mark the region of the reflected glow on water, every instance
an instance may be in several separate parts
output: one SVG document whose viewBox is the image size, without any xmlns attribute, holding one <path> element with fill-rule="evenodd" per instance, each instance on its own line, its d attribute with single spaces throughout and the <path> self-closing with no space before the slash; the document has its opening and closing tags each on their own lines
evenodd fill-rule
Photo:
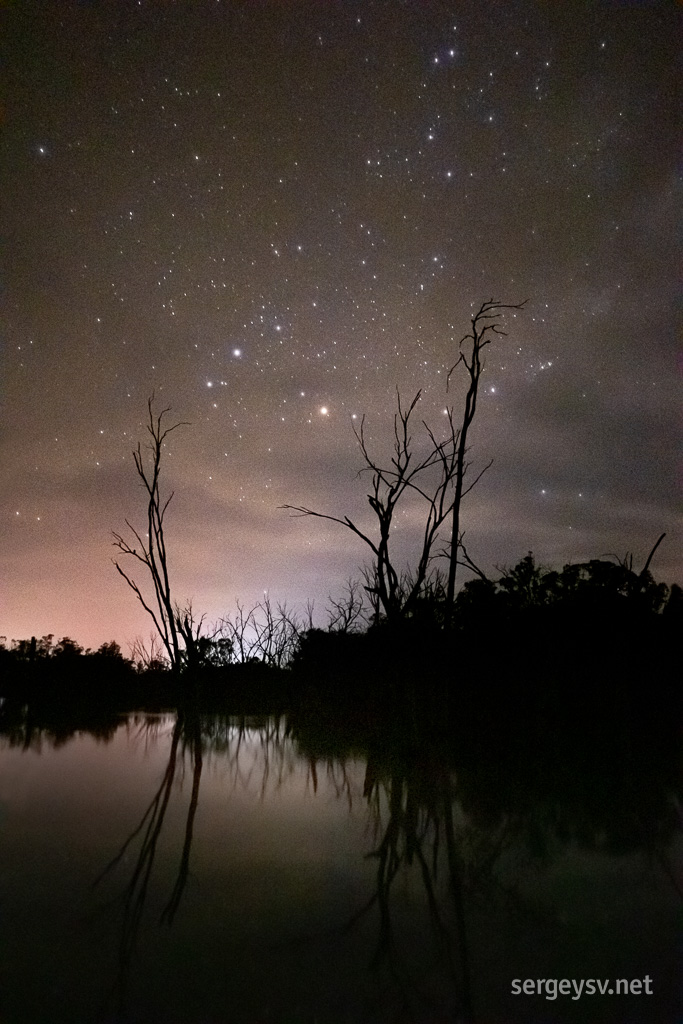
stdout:
<svg viewBox="0 0 683 1024">
<path fill-rule="evenodd" d="M 578 1003 L 511 998 L 510 982 L 513 977 L 654 977 L 656 1000 L 635 1005 L 643 1021 L 657 1019 L 674 997 L 677 931 L 681 900 L 674 877 L 682 862 L 680 835 L 665 819 L 660 843 L 647 820 L 641 842 L 631 819 L 648 809 L 623 796 L 623 814 L 615 794 L 580 816 L 555 794 L 526 806 L 516 793 L 505 803 L 506 778 L 488 770 L 466 771 L 442 763 L 428 748 L 400 758 L 347 749 L 321 758 L 310 738 L 283 718 L 238 719 L 221 716 L 131 716 L 101 727 L 99 737 L 85 730 L 70 737 L 20 723 L 0 739 L 0 1007 L 2 1024 L 89 1021 L 172 1022 L 341 1021 L 614 1021 L 627 1019 L 607 1000 Z"/>
</svg>

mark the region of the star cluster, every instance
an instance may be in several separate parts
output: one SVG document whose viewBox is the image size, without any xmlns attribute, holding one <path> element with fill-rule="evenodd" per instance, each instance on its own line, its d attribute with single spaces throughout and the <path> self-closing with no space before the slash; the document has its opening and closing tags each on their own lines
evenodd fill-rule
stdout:
<svg viewBox="0 0 683 1024">
<path fill-rule="evenodd" d="M 6 582 L 2 630 L 12 637 L 60 631 L 92 644 L 145 631 L 145 620 L 109 564 L 111 532 L 145 508 L 129 452 L 143 433 L 148 395 L 189 425 L 174 433 L 164 458 L 165 485 L 176 493 L 169 514 L 169 541 L 178 594 L 215 617 L 268 591 L 295 604 L 337 590 L 365 557 L 350 535 L 328 523 L 290 520 L 277 506 L 297 502 L 339 514 L 367 514 L 352 426 L 365 414 L 368 436 L 379 451 L 387 439 L 397 395 L 423 392 L 419 416 L 438 426 L 446 402 L 458 405 L 463 387 L 445 388 L 470 316 L 485 298 L 527 303 L 489 352 L 471 452 L 474 461 L 496 460 L 463 510 L 469 551 L 484 568 L 515 561 L 530 549 L 549 565 L 630 550 L 642 561 L 661 531 L 669 532 L 654 569 L 666 578 L 681 577 L 676 352 L 673 334 L 675 286 L 676 12 L 669 3 L 541 3 L 293 2 L 47 2 L 13 7 L 5 16 L 10 87 L 4 117 L 4 291 L 3 576 Z M 415 526 L 407 515 L 403 530 L 407 559 Z"/>
</svg>

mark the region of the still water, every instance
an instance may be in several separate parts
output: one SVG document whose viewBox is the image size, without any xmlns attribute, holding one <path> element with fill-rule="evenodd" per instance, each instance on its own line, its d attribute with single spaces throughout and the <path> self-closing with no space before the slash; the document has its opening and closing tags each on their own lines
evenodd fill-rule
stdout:
<svg viewBox="0 0 683 1024">
<path fill-rule="evenodd" d="M 404 757 L 310 736 L 284 718 L 131 714 L 97 728 L 58 732 L 21 723 L 0 737 L 0 1023 L 7 1024 L 76 1024 L 108 1021 L 183 1024 L 395 1022 L 615 1022 L 678 1022 L 682 954 L 680 805 L 665 784 L 615 788 L 614 775 L 597 773 L 578 800 L 574 781 L 534 786 L 510 781 L 510 772 L 492 764 L 455 768 L 425 746 Z M 641 981 L 639 995 L 555 994 L 554 979 Z M 514 980 L 534 979 L 535 994 L 512 994 Z"/>
</svg>

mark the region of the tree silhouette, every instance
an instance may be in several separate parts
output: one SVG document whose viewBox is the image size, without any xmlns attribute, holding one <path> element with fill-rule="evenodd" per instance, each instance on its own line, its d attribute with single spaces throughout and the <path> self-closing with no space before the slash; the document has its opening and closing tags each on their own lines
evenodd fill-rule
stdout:
<svg viewBox="0 0 683 1024">
<path fill-rule="evenodd" d="M 164 529 L 164 517 L 173 496 L 173 491 L 164 501 L 161 496 L 160 481 L 162 453 L 165 440 L 173 430 L 184 424 L 179 422 L 165 428 L 163 418 L 171 409 L 165 408 L 156 416 L 153 410 L 154 395 L 148 401 L 148 419 L 147 430 L 151 439 L 146 448 L 150 458 L 145 458 L 141 444 L 132 452 L 137 473 L 147 492 L 147 530 L 144 536 L 126 519 L 126 523 L 138 545 L 133 545 L 120 534 L 113 532 L 114 544 L 123 554 L 136 560 L 145 567 L 151 579 L 154 591 L 154 601 L 148 601 L 137 582 L 114 560 L 117 571 L 126 581 L 152 619 L 164 645 L 173 671 L 180 672 L 182 660 L 181 637 L 187 649 L 194 649 L 193 625 L 187 615 L 183 616 L 172 596 L 168 567 L 168 559 Z"/>
<path fill-rule="evenodd" d="M 458 560 L 483 576 L 464 549 L 460 527 L 461 503 L 492 463 L 486 464 L 471 482 L 465 482 L 471 464 L 467 459 L 469 430 L 475 417 L 481 375 L 485 366 L 482 354 L 495 335 L 505 335 L 500 322 L 505 311 L 522 309 L 526 303 L 510 304 L 492 300 L 483 303 L 471 320 L 471 330 L 460 341 L 458 358 L 449 371 L 447 383 L 461 364 L 465 367 L 469 380 L 460 426 L 456 428 L 453 406 L 446 409 L 448 425 L 446 439 L 440 442 L 423 420 L 423 425 L 430 442 L 424 457 L 416 456 L 410 431 L 410 419 L 421 394 L 419 390 L 406 410 L 397 393 L 398 409 L 394 416 L 394 446 L 389 464 L 379 462 L 368 450 L 364 430 L 364 416 L 359 429 L 353 428 L 364 462 L 359 474 L 369 471 L 372 481 L 368 501 L 376 517 L 378 536 L 370 536 L 347 516 L 340 517 L 316 511 L 306 506 L 286 505 L 281 507 L 301 516 L 313 516 L 340 523 L 357 535 L 373 551 L 372 565 L 364 571 L 365 587 L 378 619 L 380 612 L 389 620 L 412 615 L 433 580 L 432 562 L 441 555 L 447 555 L 449 563 L 445 595 L 448 622 L 452 619 Z M 416 566 L 407 572 L 400 572 L 390 550 L 390 537 L 398 505 L 410 494 L 417 494 L 427 503 L 426 517 Z M 452 514 L 451 541 L 444 551 L 437 551 L 436 546 L 442 525 Z M 436 469 L 437 482 L 430 481 Z"/>
<path fill-rule="evenodd" d="M 424 455 L 416 457 L 409 421 L 422 394 L 419 390 L 408 407 L 404 407 L 397 391 L 397 411 L 394 416 L 394 435 L 393 454 L 388 464 L 382 464 L 369 451 L 364 431 L 365 417 L 361 420 L 360 428 L 352 427 L 365 464 L 359 472 L 372 474 L 368 501 L 375 516 L 378 535 L 374 537 L 360 529 L 349 516 L 339 517 L 313 510 L 305 506 L 286 505 L 281 507 L 301 516 L 313 516 L 339 523 L 357 535 L 373 552 L 373 562 L 370 572 L 366 574 L 366 588 L 371 598 L 389 621 L 412 613 L 429 576 L 440 529 L 454 508 L 450 495 L 457 468 L 458 434 L 455 428 L 451 409 L 447 410 L 447 430 L 445 439 L 440 442 L 424 420 L 423 424 L 429 443 Z M 401 572 L 395 562 L 390 544 L 392 527 L 397 508 L 405 497 L 415 494 L 422 498 L 427 508 L 417 565 L 411 573 Z"/>
<path fill-rule="evenodd" d="M 476 412 L 480 378 L 485 366 L 482 356 L 483 349 L 490 344 L 494 335 L 507 335 L 500 325 L 500 319 L 505 310 L 523 309 L 526 301 L 518 304 L 504 304 L 492 299 L 483 303 L 471 320 L 471 331 L 462 338 L 459 345 L 460 355 L 448 373 L 447 386 L 456 369 L 462 364 L 467 371 L 469 382 L 460 428 L 457 432 L 456 461 L 454 476 L 455 493 L 452 505 L 453 513 L 446 598 L 449 617 L 453 607 L 455 596 L 455 585 L 459 550 L 463 547 L 460 529 L 460 513 L 462 500 L 491 465 L 490 461 L 469 486 L 465 487 L 465 477 L 470 464 L 466 461 L 468 433 Z"/>
</svg>

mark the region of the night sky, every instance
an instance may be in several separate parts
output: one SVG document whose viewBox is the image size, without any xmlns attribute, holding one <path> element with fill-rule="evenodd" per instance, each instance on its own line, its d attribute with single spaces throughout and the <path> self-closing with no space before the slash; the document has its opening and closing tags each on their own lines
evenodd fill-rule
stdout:
<svg viewBox="0 0 683 1024">
<path fill-rule="evenodd" d="M 175 595 L 212 619 L 264 596 L 319 608 L 366 559 L 366 549 L 350 532 L 320 520 L 291 518 L 277 506 L 297 503 L 371 524 L 352 426 L 364 413 L 372 451 L 384 452 L 398 388 L 406 399 L 423 390 L 413 438 L 419 451 L 422 417 L 440 432 L 447 401 L 460 408 L 464 387 L 444 388 L 469 318 L 485 299 L 528 303 L 490 348 L 472 440 L 473 469 L 495 461 L 462 509 L 468 552 L 486 571 L 513 564 L 530 551 L 546 566 L 633 551 L 638 569 L 661 532 L 668 531 L 652 568 L 658 579 L 682 581 L 680 359 L 675 328 L 677 257 L 675 226 L 679 12 L 676 3 L 360 0 L 31 2 L 3 4 L 2 205 L 1 633 L 11 637 L 65 633 L 88 645 L 149 633 L 148 620 L 112 564 L 112 535 L 128 518 L 143 527 L 145 504 L 130 452 L 144 433 L 148 395 L 189 425 L 173 433 L 164 457 L 164 490 L 176 490 L 167 518 Z M 395 531 L 400 560 L 409 558 L 421 520 L 407 505 Z"/>
</svg>

